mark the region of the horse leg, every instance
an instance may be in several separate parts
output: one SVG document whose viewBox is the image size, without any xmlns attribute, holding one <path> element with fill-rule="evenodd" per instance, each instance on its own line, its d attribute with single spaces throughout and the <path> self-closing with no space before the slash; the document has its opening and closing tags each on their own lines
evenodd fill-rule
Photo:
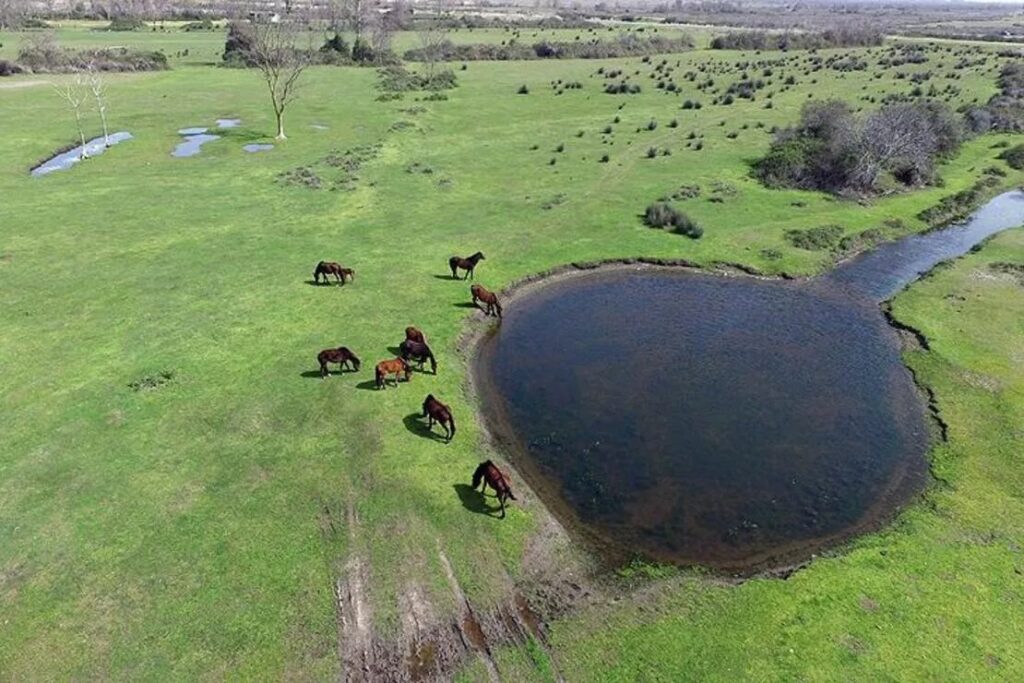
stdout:
<svg viewBox="0 0 1024 683">
<path fill-rule="evenodd" d="M 505 508 L 505 495 L 500 493 L 498 495 L 498 499 L 500 507 L 500 518 L 504 519 L 506 515 Z"/>
<path fill-rule="evenodd" d="M 320 364 L 320 371 L 322 379 L 325 379 L 329 373 L 326 361 Z"/>
</svg>

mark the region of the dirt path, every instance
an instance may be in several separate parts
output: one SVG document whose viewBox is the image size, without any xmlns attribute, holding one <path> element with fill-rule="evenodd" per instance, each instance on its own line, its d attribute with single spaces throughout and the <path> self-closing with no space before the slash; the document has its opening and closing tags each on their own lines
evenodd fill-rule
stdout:
<svg viewBox="0 0 1024 683">
<path fill-rule="evenodd" d="M 21 80 L 23 81 L 4 82 L 0 82 L 0 90 L 9 90 L 18 89 L 48 84 L 48 81 L 40 80 Z"/>
</svg>

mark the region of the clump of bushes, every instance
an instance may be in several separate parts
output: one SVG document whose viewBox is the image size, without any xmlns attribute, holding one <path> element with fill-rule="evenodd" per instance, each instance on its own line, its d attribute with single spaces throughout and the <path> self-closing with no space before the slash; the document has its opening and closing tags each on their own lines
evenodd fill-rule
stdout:
<svg viewBox="0 0 1024 683">
<path fill-rule="evenodd" d="M 111 20 L 110 24 L 101 30 L 110 31 L 137 31 L 144 30 L 148 27 L 143 20 L 133 17 L 116 17 Z"/>
<path fill-rule="evenodd" d="M 646 207 L 644 218 L 644 222 L 648 227 L 663 229 L 670 229 L 674 232 L 696 239 L 702 236 L 703 230 L 699 225 L 684 213 L 678 210 L 670 204 L 663 202 L 657 202 Z"/>
<path fill-rule="evenodd" d="M 166 54 L 156 51 L 146 51 L 124 48 L 107 48 L 71 50 L 60 47 L 50 36 L 45 35 L 35 37 L 24 44 L 19 53 L 17 62 L 21 69 L 37 73 L 73 73 L 91 69 L 101 71 L 114 72 L 158 71 L 169 68 Z"/>
<path fill-rule="evenodd" d="M 9 61 L 0 59 L 0 77 L 10 76 L 23 73 L 24 69 L 17 64 Z"/>
<path fill-rule="evenodd" d="M 785 233 L 786 239 L 795 247 L 807 250 L 815 251 L 834 250 L 838 245 L 845 229 L 838 225 L 826 225 L 803 230 L 790 230 Z"/>
<path fill-rule="evenodd" d="M 1024 169 L 1024 144 L 1019 144 L 1007 149 L 998 156 L 1003 160 L 1012 168 L 1016 170 L 1020 170 Z"/>
<path fill-rule="evenodd" d="M 891 104 L 865 116 L 856 116 L 848 104 L 838 100 L 805 103 L 798 125 L 777 132 L 769 153 L 755 164 L 754 174 L 769 187 L 788 187 L 822 190 L 838 194 L 870 194 L 883 192 L 901 186 L 914 186 L 933 182 L 935 161 L 950 155 L 958 149 L 962 136 L 962 126 L 951 110 L 944 104 L 936 101 L 920 101 Z"/>
<path fill-rule="evenodd" d="M 686 36 L 674 38 L 655 36 L 642 37 L 632 33 L 624 33 L 611 40 L 569 41 L 541 41 L 530 46 L 512 41 L 501 44 L 480 43 L 474 44 L 455 44 L 448 40 L 435 47 L 408 49 L 403 56 L 407 61 L 478 61 L 482 60 L 497 61 L 543 59 L 602 59 L 679 52 L 692 48 L 693 42 Z"/>
<path fill-rule="evenodd" d="M 378 70 L 379 81 L 377 86 L 382 90 L 389 92 L 403 92 L 417 90 L 431 90 L 438 91 L 457 87 L 457 80 L 453 71 L 445 69 L 438 70 L 431 74 L 422 74 L 410 71 L 399 65 L 390 65 Z"/>
<path fill-rule="evenodd" d="M 839 28 L 818 32 L 786 32 L 782 33 L 762 31 L 743 31 L 731 32 L 715 38 L 711 43 L 711 49 L 744 50 L 797 50 L 848 47 L 866 47 L 882 45 L 884 34 L 876 29 Z"/>
</svg>

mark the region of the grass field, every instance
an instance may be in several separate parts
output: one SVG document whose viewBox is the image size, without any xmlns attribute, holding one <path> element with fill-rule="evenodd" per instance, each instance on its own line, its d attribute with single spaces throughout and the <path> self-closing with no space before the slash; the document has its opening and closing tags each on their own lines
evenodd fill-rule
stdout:
<svg viewBox="0 0 1024 683">
<path fill-rule="evenodd" d="M 809 192 L 766 190 L 749 177 L 749 163 L 768 147 L 770 127 L 791 123 L 808 96 L 857 98 L 911 89 L 910 80 L 822 70 L 766 100 L 715 106 L 689 84 L 670 96 L 646 78 L 659 59 L 469 64 L 446 101 L 421 101 L 421 93 L 381 102 L 370 69 L 315 68 L 287 119 L 289 139 L 266 154 L 244 154 L 241 145 L 273 135 L 271 110 L 255 73 L 198 66 L 180 58 L 171 72 L 110 77 L 112 127 L 136 138 L 66 172 L 30 179 L 28 168 L 74 138 L 72 119 L 48 86 L 8 87 L 44 76 L 0 80 L 5 129 L 0 146 L 0 378 L 5 430 L 0 452 L 0 679 L 335 678 L 350 646 L 336 610 L 340 584 L 357 594 L 367 626 L 356 637 L 411 643 L 418 633 L 449 624 L 465 599 L 484 620 L 518 589 L 544 607 L 535 583 L 582 584 L 587 594 L 566 614 L 551 613 L 547 644 L 528 638 L 458 664 L 462 679 L 545 680 L 559 674 L 571 680 L 822 680 L 1019 679 L 1024 673 L 1020 462 L 1024 408 L 1024 288 L 986 264 L 1024 259 L 1024 232 L 1012 232 L 896 298 L 894 314 L 932 339 L 932 352 L 908 352 L 908 362 L 934 392 L 952 438 L 931 453 L 938 482 L 887 530 L 813 562 L 787 580 L 762 578 L 735 585 L 691 571 L 646 567 L 619 575 L 590 576 L 588 559 L 555 529 L 541 502 L 526 491 L 503 523 L 465 508 L 455 490 L 487 452 L 456 341 L 469 326 L 466 285 L 444 278 L 449 255 L 485 251 L 476 279 L 492 289 L 566 262 L 639 255 L 742 264 L 769 273 L 811 274 L 829 267 L 830 254 L 796 249 L 783 236 L 788 229 L 839 223 L 849 235 L 897 217 L 916 230 L 918 211 L 971 184 L 993 163 L 1003 166 L 1005 188 L 1022 182 L 1021 174 L 996 161 L 1003 135 L 973 139 L 941 170 L 945 185 L 860 205 Z M 389 357 L 409 323 L 424 329 L 441 363 L 438 377 L 421 374 L 394 390 L 371 391 L 373 362 Z M 706 229 L 699 241 L 643 227 L 637 217 L 647 204 L 685 185 L 699 185 L 702 196 L 678 204 Z M 65 45 L 131 41 L 178 50 L 208 62 L 222 49 L 207 35 L 101 34 L 68 28 Z M 280 173 L 310 165 L 330 187 L 341 172 L 320 159 L 366 145 L 376 146 L 343 190 L 281 184 Z M 999 60 L 960 73 L 938 53 L 924 68 L 960 88 L 957 101 L 985 100 L 994 92 Z M 460 433 L 449 446 L 430 440 L 410 418 L 428 391 L 453 405 Z M 231 116 L 244 122 L 192 159 L 171 158 L 177 129 Z M 697 52 L 664 57 L 681 72 L 704 65 L 726 86 L 753 54 Z M 315 353 L 341 343 L 354 349 L 366 363 L 360 374 L 317 379 Z M 315 288 L 306 283 L 319 259 L 336 260 L 358 271 L 352 286 Z M 640 95 L 604 95 L 597 68 L 639 71 Z M 584 84 L 559 96 L 550 84 L 560 79 Z M 646 159 L 647 148 L 671 149 L 671 155 Z M 700 110 L 679 109 L 691 97 L 705 102 Z M 1 57 L 17 44 L 5 33 Z"/>
</svg>

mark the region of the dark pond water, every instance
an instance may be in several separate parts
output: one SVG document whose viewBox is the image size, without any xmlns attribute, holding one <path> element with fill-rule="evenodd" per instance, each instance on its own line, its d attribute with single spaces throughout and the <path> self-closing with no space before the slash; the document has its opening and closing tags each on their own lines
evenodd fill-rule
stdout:
<svg viewBox="0 0 1024 683">
<path fill-rule="evenodd" d="M 31 175 L 35 177 L 43 176 L 56 171 L 69 169 L 82 159 L 83 146 L 79 145 L 70 150 L 54 156 L 31 170 Z M 132 139 L 132 134 L 124 131 L 110 134 L 106 140 L 102 136 L 85 142 L 84 149 L 87 157 L 94 157 L 104 153 L 106 149 L 121 142 Z"/>
<path fill-rule="evenodd" d="M 824 280 L 876 301 L 886 300 L 941 262 L 959 256 L 992 235 L 1024 223 L 1024 191 L 1011 191 L 995 197 L 980 209 L 966 222 L 924 234 L 911 236 L 883 245 L 844 264 L 825 276 Z"/>
<path fill-rule="evenodd" d="M 482 342 L 474 371 L 488 423 L 521 471 L 552 509 L 617 563 L 636 556 L 684 564 L 700 564 L 741 573 L 802 560 L 817 550 L 882 523 L 925 482 L 929 436 L 921 397 L 901 360 L 898 340 L 876 303 L 938 261 L 963 252 L 992 231 L 1024 222 L 1024 194 L 1001 195 L 960 230 L 904 240 L 929 251 L 928 259 L 900 243 L 848 263 L 829 276 L 806 282 L 772 281 L 655 269 L 609 270 L 577 275 L 537 287 L 508 307 L 501 329 Z"/>
</svg>

